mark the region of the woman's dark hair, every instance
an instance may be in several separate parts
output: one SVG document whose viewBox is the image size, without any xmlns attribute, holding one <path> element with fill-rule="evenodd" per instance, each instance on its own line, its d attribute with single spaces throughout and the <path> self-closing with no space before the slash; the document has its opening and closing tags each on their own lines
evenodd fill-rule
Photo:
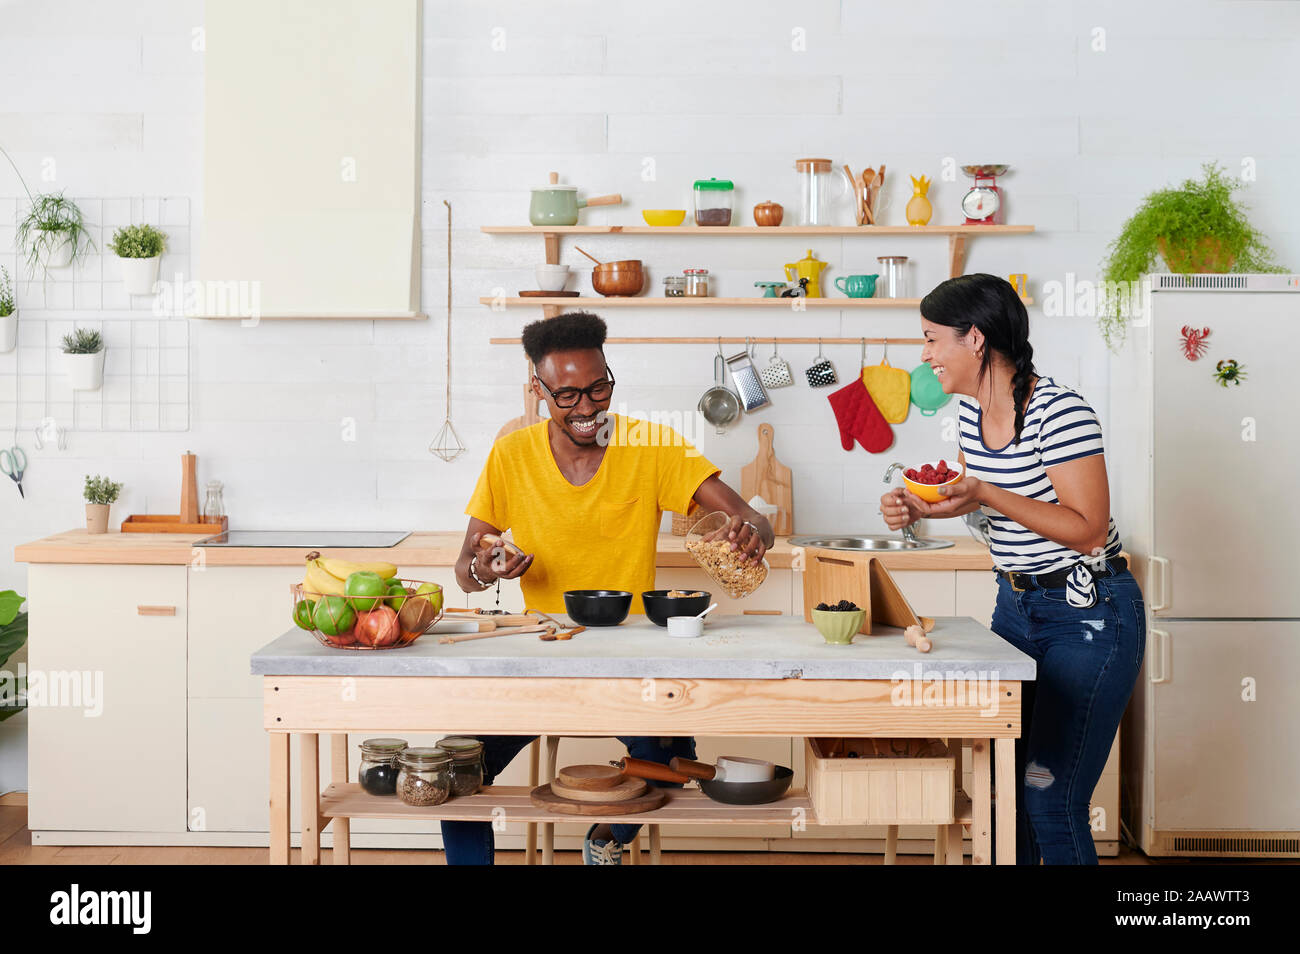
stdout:
<svg viewBox="0 0 1300 954">
<path fill-rule="evenodd" d="M 1028 340 L 1029 324 L 1025 304 L 1008 281 L 985 272 L 959 276 L 942 282 L 920 301 L 920 309 L 922 316 L 933 323 L 955 328 L 959 337 L 964 337 L 973 328 L 979 328 L 986 341 L 979 376 L 981 383 L 991 366 L 993 352 L 1002 355 L 1013 367 L 1013 398 L 1015 409 L 1015 443 L 1019 443 L 1024 422 L 1025 403 L 1030 391 L 1031 380 L 1037 373 L 1033 364 L 1033 349 Z"/>
<path fill-rule="evenodd" d="M 522 344 L 529 358 L 536 367 L 546 355 L 554 352 L 592 349 L 602 351 L 607 332 L 605 322 L 597 315 L 587 312 L 570 312 L 551 318 L 535 321 L 525 326 L 522 332 Z"/>
</svg>

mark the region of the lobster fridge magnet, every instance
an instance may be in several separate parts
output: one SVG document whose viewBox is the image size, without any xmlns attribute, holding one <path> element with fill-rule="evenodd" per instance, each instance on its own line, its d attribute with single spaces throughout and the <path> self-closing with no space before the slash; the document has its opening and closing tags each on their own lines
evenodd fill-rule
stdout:
<svg viewBox="0 0 1300 954">
<path fill-rule="evenodd" d="M 1239 386 L 1246 377 L 1245 366 L 1232 359 L 1228 359 L 1217 362 L 1214 373 L 1214 377 L 1222 387 L 1227 388 L 1229 383 Z"/>
<path fill-rule="evenodd" d="M 1211 332 L 1209 327 L 1197 329 L 1184 325 L 1180 332 L 1182 340 L 1181 349 L 1185 357 L 1192 362 L 1203 356 L 1208 347 L 1206 340 Z"/>
</svg>

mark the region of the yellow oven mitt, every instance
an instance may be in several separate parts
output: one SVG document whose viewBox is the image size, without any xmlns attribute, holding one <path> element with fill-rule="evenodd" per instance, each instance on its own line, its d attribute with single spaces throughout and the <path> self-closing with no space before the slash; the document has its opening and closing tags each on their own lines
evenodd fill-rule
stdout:
<svg viewBox="0 0 1300 954">
<path fill-rule="evenodd" d="M 862 380 L 887 423 L 895 424 L 905 421 L 910 407 L 911 378 L 908 372 L 901 369 L 893 368 L 885 358 L 879 365 L 863 367 Z"/>
</svg>

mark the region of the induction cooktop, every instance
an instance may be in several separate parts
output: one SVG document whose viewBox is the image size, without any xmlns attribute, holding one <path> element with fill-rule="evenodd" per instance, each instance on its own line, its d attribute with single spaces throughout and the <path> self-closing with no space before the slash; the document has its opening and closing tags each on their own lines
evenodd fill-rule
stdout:
<svg viewBox="0 0 1300 954">
<path fill-rule="evenodd" d="M 319 549 L 330 548 L 383 548 L 395 546 L 410 535 L 410 531 L 305 530 L 299 531 L 241 530 L 226 532 L 199 540 L 193 545 L 204 547 L 274 547 Z"/>
</svg>

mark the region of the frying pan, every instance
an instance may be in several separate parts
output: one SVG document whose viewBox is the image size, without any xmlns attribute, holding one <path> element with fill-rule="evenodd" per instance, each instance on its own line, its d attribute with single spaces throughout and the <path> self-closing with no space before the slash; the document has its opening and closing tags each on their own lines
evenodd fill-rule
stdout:
<svg viewBox="0 0 1300 954">
<path fill-rule="evenodd" d="M 705 795 L 717 802 L 728 804 L 747 805 L 763 804 L 779 800 L 788 790 L 792 782 L 793 772 L 789 767 L 776 766 L 773 779 L 759 782 L 724 782 L 702 779 L 696 779 Z M 627 757 L 616 763 L 626 775 L 685 784 L 691 778 L 657 763 Z"/>
</svg>

